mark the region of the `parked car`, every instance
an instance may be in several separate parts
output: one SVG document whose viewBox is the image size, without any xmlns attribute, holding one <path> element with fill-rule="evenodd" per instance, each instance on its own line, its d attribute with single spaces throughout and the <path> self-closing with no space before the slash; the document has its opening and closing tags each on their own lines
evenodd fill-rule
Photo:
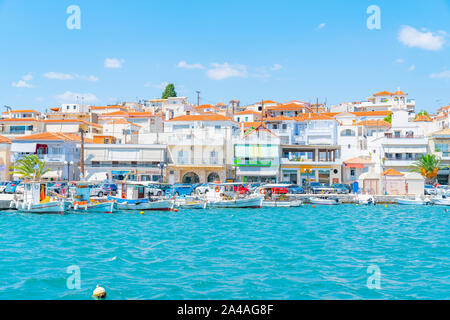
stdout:
<svg viewBox="0 0 450 320">
<path fill-rule="evenodd" d="M 163 190 L 158 188 L 157 186 L 153 184 L 149 184 L 146 188 L 145 186 L 145 193 L 148 197 L 155 196 L 162 196 L 164 195 L 164 191 Z"/>
<path fill-rule="evenodd" d="M 62 190 L 67 187 L 67 183 L 63 182 L 57 182 L 52 185 L 48 187 L 48 191 L 52 191 L 58 194 L 62 194 L 63 192 Z"/>
<path fill-rule="evenodd" d="M 343 184 L 336 183 L 332 185 L 332 189 L 333 188 L 335 193 L 340 194 L 347 194 L 349 193 L 349 189 Z"/>
<path fill-rule="evenodd" d="M 4 191 L 6 187 L 9 183 L 8 181 L 1 181 L 0 184 L 0 192 L 3 192 Z"/>
<path fill-rule="evenodd" d="M 437 195 L 438 193 L 437 189 L 434 186 L 430 185 L 425 185 L 424 188 L 424 194 L 427 195 Z"/>
<path fill-rule="evenodd" d="M 194 188 L 191 186 L 193 185 L 183 184 L 176 184 L 166 191 L 166 195 L 171 196 L 185 196 L 194 195 Z"/>
<path fill-rule="evenodd" d="M 117 186 L 114 184 L 104 183 L 106 184 L 99 185 L 95 185 L 91 186 L 91 190 L 90 192 L 91 196 L 95 196 L 102 197 L 105 195 L 109 195 L 109 194 L 113 195 L 113 196 L 117 194 Z"/>
<path fill-rule="evenodd" d="M 310 184 L 311 190 L 311 191 L 313 194 L 324 193 L 333 193 L 334 189 L 328 185 L 321 183 L 317 182 L 313 182 Z"/>
<path fill-rule="evenodd" d="M 288 186 L 287 189 L 288 193 L 295 194 L 304 194 L 305 192 L 304 188 L 300 186 L 294 185 L 290 185 L 292 186 Z"/>
<path fill-rule="evenodd" d="M 17 189 L 20 183 L 22 181 L 11 181 L 11 183 L 10 181 L 6 187 L 5 186 L 4 193 L 15 193 L 17 191 L 20 191 L 20 187 L 19 190 L 18 190 Z M 23 188 L 23 185 L 22 186 Z"/>
<path fill-rule="evenodd" d="M 210 186 L 215 185 L 211 183 L 204 183 L 206 184 L 201 184 L 195 187 L 195 192 L 198 194 L 205 194 L 210 191 L 209 190 Z"/>
</svg>

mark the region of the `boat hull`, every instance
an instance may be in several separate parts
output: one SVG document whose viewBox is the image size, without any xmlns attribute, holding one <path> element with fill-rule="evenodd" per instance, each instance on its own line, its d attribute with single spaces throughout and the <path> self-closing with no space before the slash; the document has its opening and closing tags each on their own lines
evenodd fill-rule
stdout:
<svg viewBox="0 0 450 320">
<path fill-rule="evenodd" d="M 434 205 L 449 206 L 450 206 L 450 199 L 434 199 L 433 202 Z"/>
<path fill-rule="evenodd" d="M 302 205 L 302 203 L 300 200 L 296 200 L 294 201 L 263 201 L 263 207 L 298 207 Z"/>
<path fill-rule="evenodd" d="M 396 203 L 399 205 L 424 205 L 428 204 L 423 200 L 419 200 L 405 199 L 395 199 Z"/>
<path fill-rule="evenodd" d="M 71 210 L 75 212 L 90 213 L 112 213 L 114 210 L 114 202 L 104 202 L 102 203 L 91 204 L 85 205 L 77 205 L 73 206 Z"/>
<path fill-rule="evenodd" d="M 333 199 L 327 199 L 315 198 L 311 198 L 310 200 L 311 204 L 318 205 L 338 205 L 340 204 L 339 201 L 337 201 Z"/>
<path fill-rule="evenodd" d="M 115 208 L 118 210 L 131 211 L 168 211 L 172 210 L 174 206 L 174 202 L 170 200 L 163 200 L 159 201 L 150 202 L 136 203 L 130 203 L 124 202 L 115 204 Z"/>
<path fill-rule="evenodd" d="M 36 204 L 26 203 L 22 202 L 17 204 L 17 210 L 21 212 L 29 213 L 42 214 L 63 214 L 65 211 L 65 206 L 64 202 L 59 201 L 55 201 L 53 202 L 44 203 Z"/>
<path fill-rule="evenodd" d="M 263 198 L 250 198 L 248 199 L 224 200 L 212 201 L 208 202 L 208 207 L 213 208 L 262 208 Z"/>
</svg>

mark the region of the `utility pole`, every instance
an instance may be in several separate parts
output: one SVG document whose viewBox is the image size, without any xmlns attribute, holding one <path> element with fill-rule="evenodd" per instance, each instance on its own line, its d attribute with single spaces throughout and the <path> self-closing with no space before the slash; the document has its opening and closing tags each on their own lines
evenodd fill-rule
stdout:
<svg viewBox="0 0 450 320">
<path fill-rule="evenodd" d="M 265 124 L 263 123 L 264 119 L 264 99 L 262 99 L 261 106 L 261 117 L 262 115 L 261 120 L 261 124 Z"/>
<path fill-rule="evenodd" d="M 80 167 L 81 179 L 84 179 L 85 175 L 84 160 L 84 128 L 82 127 L 81 126 L 79 130 L 80 132 L 81 147 L 80 150 Z"/>
<path fill-rule="evenodd" d="M 196 91 L 197 95 L 197 106 L 201 105 L 199 104 L 200 96 L 200 91 Z"/>
</svg>

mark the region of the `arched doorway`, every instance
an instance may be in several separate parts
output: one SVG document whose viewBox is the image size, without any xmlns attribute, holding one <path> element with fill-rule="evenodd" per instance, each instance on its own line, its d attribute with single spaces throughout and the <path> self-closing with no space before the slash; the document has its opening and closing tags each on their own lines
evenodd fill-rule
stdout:
<svg viewBox="0 0 450 320">
<path fill-rule="evenodd" d="M 213 172 L 208 175 L 207 181 L 210 182 L 220 181 L 220 176 L 215 172 Z"/>
<path fill-rule="evenodd" d="M 200 181 L 199 177 L 196 173 L 192 172 L 189 172 L 184 175 L 182 179 L 182 183 L 187 184 L 192 184 L 199 183 Z"/>
</svg>

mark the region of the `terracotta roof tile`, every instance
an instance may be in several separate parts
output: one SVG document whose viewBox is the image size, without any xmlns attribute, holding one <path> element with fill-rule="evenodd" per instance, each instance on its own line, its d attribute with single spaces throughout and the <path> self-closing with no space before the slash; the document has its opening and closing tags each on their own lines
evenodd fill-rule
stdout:
<svg viewBox="0 0 450 320">
<path fill-rule="evenodd" d="M 388 169 L 381 174 L 384 176 L 388 175 L 391 176 L 403 176 L 405 175 L 401 173 L 395 170 L 395 169 L 390 168 Z"/>
</svg>

